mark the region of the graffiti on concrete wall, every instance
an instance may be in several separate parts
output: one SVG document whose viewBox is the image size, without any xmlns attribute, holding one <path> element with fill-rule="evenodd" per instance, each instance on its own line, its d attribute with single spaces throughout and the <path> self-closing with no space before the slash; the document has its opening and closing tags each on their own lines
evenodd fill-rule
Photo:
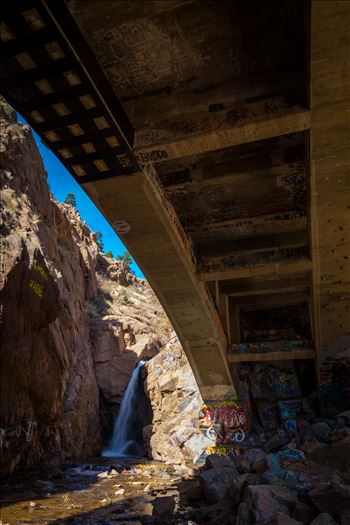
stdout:
<svg viewBox="0 0 350 525">
<path fill-rule="evenodd" d="M 259 228 L 264 230 L 266 224 L 273 225 L 277 225 L 286 221 L 293 221 L 297 223 L 304 224 L 305 222 L 305 213 L 298 211 L 292 210 L 285 213 L 279 213 L 266 215 L 255 217 L 233 220 L 230 218 L 225 219 L 225 224 L 218 222 L 216 218 L 210 222 L 204 223 L 196 217 L 193 221 L 187 219 L 183 221 L 186 231 L 192 233 L 197 231 L 204 232 L 227 231 L 240 233 L 252 231 L 256 233 Z"/>
<path fill-rule="evenodd" d="M 284 399 L 301 397 L 301 392 L 299 383 L 294 366 L 290 366 L 284 369 L 268 364 L 256 364 L 254 370 L 249 376 L 251 390 L 252 394 L 255 399 Z"/>
<path fill-rule="evenodd" d="M 230 268 L 243 268 L 252 267 L 267 263 L 290 262 L 305 260 L 309 257 L 309 250 L 307 246 L 301 246 L 301 247 L 281 249 L 276 249 L 263 252 L 263 251 L 245 255 L 233 255 L 215 258 L 206 258 L 201 260 L 198 268 L 200 272 L 209 272 L 218 271 Z"/>
<path fill-rule="evenodd" d="M 206 452 L 210 454 L 215 452 L 223 455 L 230 454 L 235 454 L 239 453 L 238 447 L 244 441 L 248 427 L 248 423 L 247 416 L 234 399 L 230 398 L 219 400 L 206 400 L 201 407 L 199 414 L 199 428 L 206 437 L 211 440 L 213 444 L 207 448 Z"/>
</svg>

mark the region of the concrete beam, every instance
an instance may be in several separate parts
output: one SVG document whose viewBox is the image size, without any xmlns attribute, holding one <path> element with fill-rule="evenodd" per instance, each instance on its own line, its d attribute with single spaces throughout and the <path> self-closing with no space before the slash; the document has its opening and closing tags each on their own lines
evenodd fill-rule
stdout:
<svg viewBox="0 0 350 525">
<path fill-rule="evenodd" d="M 310 95 L 311 111 L 310 149 L 311 171 L 311 225 L 313 276 L 314 339 L 316 344 L 321 405 L 325 415 L 337 413 L 350 408 L 350 343 L 349 330 L 350 308 L 350 215 L 349 211 L 350 195 L 350 62 L 350 2 L 336 0 L 332 1 L 314 0 L 311 4 L 311 91 Z"/>
<path fill-rule="evenodd" d="M 218 386 L 218 391 L 232 392 L 233 388 L 225 354 L 227 343 L 218 315 L 205 283 L 198 282 L 195 273 L 195 260 L 192 250 L 170 203 L 163 192 L 153 169 L 150 168 L 144 172 L 137 173 L 130 177 L 121 177 L 85 184 L 84 188 L 89 194 L 117 232 L 140 266 L 158 297 L 175 329 L 184 348 L 194 372 L 199 388 L 206 399 L 212 388 Z"/>
<path fill-rule="evenodd" d="M 247 279 L 257 277 L 271 277 L 276 278 L 310 271 L 312 266 L 310 260 L 302 260 L 293 262 L 271 263 L 254 267 L 240 268 L 228 268 L 220 271 L 198 272 L 198 278 L 203 281 L 236 279 Z"/>
<path fill-rule="evenodd" d="M 310 116 L 309 111 L 301 107 L 294 107 L 286 111 L 279 115 L 262 116 L 252 121 L 238 123 L 230 125 L 226 122 L 224 126 L 207 132 L 196 132 L 188 136 L 177 137 L 173 139 L 163 140 L 151 140 L 150 135 L 148 139 L 152 145 L 150 146 L 142 146 L 140 136 L 140 132 L 136 132 L 135 137 L 135 152 L 139 162 L 143 163 L 166 160 L 176 158 L 193 155 L 200 154 L 241 144 L 270 138 L 291 133 L 299 132 L 309 129 L 310 125 Z"/>
</svg>

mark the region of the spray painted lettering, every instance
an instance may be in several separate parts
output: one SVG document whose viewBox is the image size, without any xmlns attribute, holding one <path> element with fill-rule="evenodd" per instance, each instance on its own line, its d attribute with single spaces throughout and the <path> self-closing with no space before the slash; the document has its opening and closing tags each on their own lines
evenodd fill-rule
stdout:
<svg viewBox="0 0 350 525">
<path fill-rule="evenodd" d="M 248 423 L 245 413 L 241 410 L 236 401 L 232 399 L 226 399 L 224 400 L 208 400 L 202 406 L 199 415 L 199 428 L 207 438 L 213 441 L 213 445 L 207 449 L 206 453 L 213 453 L 212 450 L 222 449 L 221 453 L 225 448 L 232 453 L 232 447 L 244 441 L 246 432 L 248 428 Z"/>
<path fill-rule="evenodd" d="M 44 287 L 40 284 L 32 279 L 29 282 L 29 288 L 33 290 L 36 295 L 41 298 L 43 297 L 43 293 Z"/>
</svg>

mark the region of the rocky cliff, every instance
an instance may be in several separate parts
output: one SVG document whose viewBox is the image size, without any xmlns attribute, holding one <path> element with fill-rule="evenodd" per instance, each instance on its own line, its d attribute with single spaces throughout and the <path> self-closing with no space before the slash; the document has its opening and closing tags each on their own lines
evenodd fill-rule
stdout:
<svg viewBox="0 0 350 525">
<path fill-rule="evenodd" d="M 38 462 L 49 463 L 63 457 L 85 456 L 100 452 L 101 438 L 107 436 L 132 369 L 141 355 L 153 356 L 167 337 L 171 327 L 162 309 L 147 283 L 131 274 L 122 262 L 107 258 L 98 251 L 95 235 L 80 218 L 73 207 L 55 201 L 49 191 L 45 170 L 30 129 L 18 123 L 15 114 L 5 102 L 0 102 L 1 136 L 1 198 L 2 202 L 1 247 L 1 298 L 2 312 L 1 351 L 1 425 L 2 473 L 12 472 L 17 466 L 26 466 Z"/>
<path fill-rule="evenodd" d="M 145 390 L 150 401 L 153 415 L 152 423 L 144 428 L 144 439 L 149 457 L 159 460 L 182 464 L 195 462 L 207 447 L 211 446 L 212 442 L 203 435 L 199 428 L 198 415 L 202 405 L 203 401 L 198 389 L 194 376 L 184 352 L 174 332 L 169 341 L 161 351 L 145 365 L 146 378 L 145 383 Z"/>
</svg>

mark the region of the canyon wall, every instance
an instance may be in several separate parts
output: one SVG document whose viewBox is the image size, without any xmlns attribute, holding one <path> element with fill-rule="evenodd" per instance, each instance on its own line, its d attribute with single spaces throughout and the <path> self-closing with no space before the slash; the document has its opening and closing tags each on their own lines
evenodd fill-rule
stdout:
<svg viewBox="0 0 350 525">
<path fill-rule="evenodd" d="M 2 474 L 13 472 L 15 468 L 33 465 L 39 461 L 44 464 L 71 457 L 85 456 L 100 453 L 102 441 L 110 434 L 113 421 L 132 370 L 139 357 L 156 355 L 171 329 L 168 320 L 148 284 L 132 275 L 124 263 L 108 258 L 99 252 L 95 236 L 72 206 L 56 202 L 50 193 L 42 160 L 29 127 L 18 123 L 14 112 L 4 101 L 0 101 L 1 141 L 1 199 L 2 203 L 1 248 L 1 424 Z"/>
</svg>

